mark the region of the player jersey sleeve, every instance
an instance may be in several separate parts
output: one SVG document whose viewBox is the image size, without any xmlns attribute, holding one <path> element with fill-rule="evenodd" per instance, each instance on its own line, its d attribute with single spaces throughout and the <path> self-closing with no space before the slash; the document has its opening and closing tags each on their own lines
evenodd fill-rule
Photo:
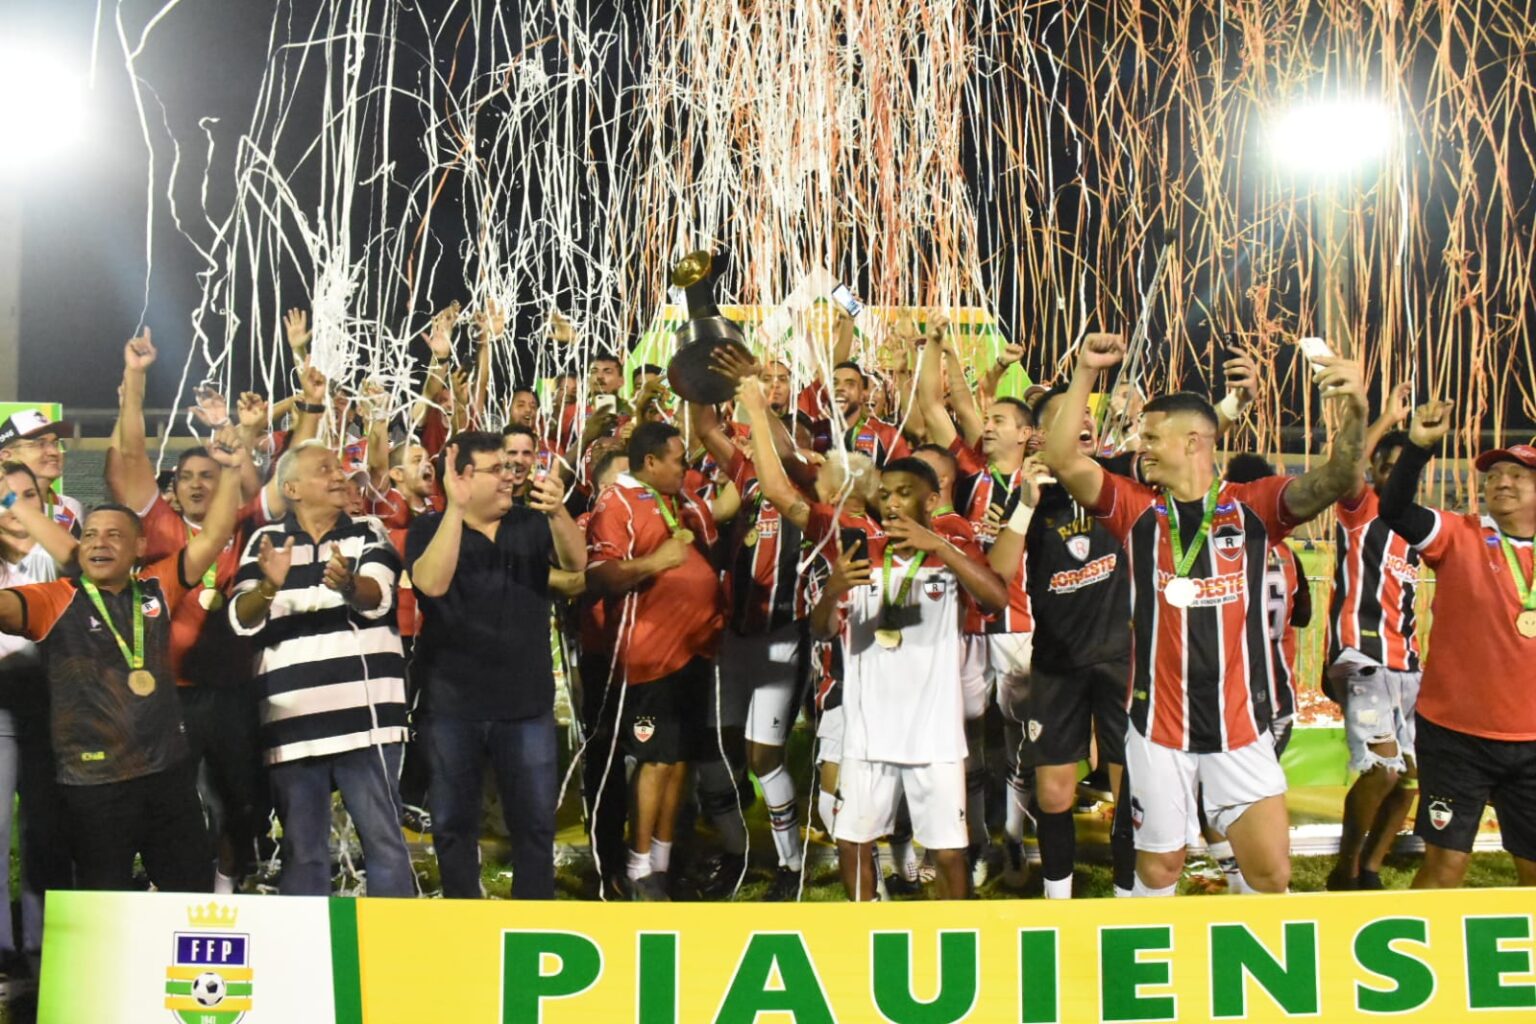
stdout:
<svg viewBox="0 0 1536 1024">
<path fill-rule="evenodd" d="M 153 502 L 141 515 L 141 523 L 146 542 L 145 560 L 153 562 L 179 551 L 186 546 L 188 539 L 188 529 L 181 516 L 174 511 L 164 497 L 157 494 Z"/>
<path fill-rule="evenodd" d="M 183 578 L 184 549 L 151 564 L 142 569 L 139 574 L 141 579 L 153 579 L 158 582 L 168 609 L 173 611 L 185 595 L 196 584 L 189 584 Z"/>
<path fill-rule="evenodd" d="M 1388 524 L 1389 528 L 1424 553 L 1426 546 L 1433 544 L 1448 515 L 1417 504 L 1415 498 L 1422 472 L 1432 457 L 1432 453 L 1410 442 L 1402 447 L 1397 462 L 1384 487 L 1379 506 L 1379 515 Z"/>
<path fill-rule="evenodd" d="M 889 430 L 889 436 L 887 442 L 887 461 L 909 457 L 912 453 L 910 446 L 898 427 L 892 426 Z"/>
<path fill-rule="evenodd" d="M 615 489 L 609 488 L 600 498 L 587 527 L 588 551 L 588 568 L 609 561 L 620 561 L 629 558 L 633 550 L 632 512 L 627 503 L 620 499 Z"/>
<path fill-rule="evenodd" d="M 835 506 L 822 502 L 814 502 L 809 505 L 808 521 L 804 533 L 805 541 L 813 546 L 822 544 L 837 528 L 837 512 Z"/>
<path fill-rule="evenodd" d="M 959 516 L 945 516 L 935 526 L 935 532 L 961 550 L 966 550 L 968 545 L 977 544 L 974 531 L 970 523 Z"/>
<path fill-rule="evenodd" d="M 1155 493 L 1150 487 L 1113 472 L 1105 471 L 1097 505 L 1089 510 L 1092 515 L 1101 521 L 1110 532 L 1122 541 L 1128 536 L 1133 526 L 1155 499 Z"/>
<path fill-rule="evenodd" d="M 21 601 L 23 612 L 23 622 L 20 635 L 37 642 L 43 641 L 68 608 L 76 593 L 76 586 L 70 580 L 56 580 L 51 582 L 30 584 L 10 589 Z"/>
<path fill-rule="evenodd" d="M 961 475 L 973 475 L 983 472 L 985 468 L 985 460 L 957 434 L 950 444 L 948 450 L 955 459 Z"/>
<path fill-rule="evenodd" d="M 1301 521 L 1291 515 L 1284 502 L 1284 493 L 1294 481 L 1293 477 L 1276 475 L 1235 486 L 1236 497 L 1256 513 L 1264 524 L 1271 543 L 1276 542 L 1287 536 Z"/>
<path fill-rule="evenodd" d="M 392 488 L 386 493 L 370 502 L 369 514 L 377 517 L 387 529 L 404 529 L 409 526 L 411 518 L 408 503 L 400 492 Z"/>
<path fill-rule="evenodd" d="M 1433 524 L 1423 539 L 1416 543 L 1411 541 L 1425 563 L 1437 569 L 1443 564 L 1451 553 L 1465 537 L 1476 537 L 1481 531 L 1477 527 L 1475 517 L 1462 516 L 1442 509 L 1424 509 L 1433 519 Z"/>
</svg>

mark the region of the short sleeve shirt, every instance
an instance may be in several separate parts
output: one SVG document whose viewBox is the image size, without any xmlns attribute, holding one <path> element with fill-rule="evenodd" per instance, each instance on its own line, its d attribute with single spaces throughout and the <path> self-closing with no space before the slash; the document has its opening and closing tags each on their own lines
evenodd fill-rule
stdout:
<svg viewBox="0 0 1536 1024">
<path fill-rule="evenodd" d="M 1498 741 L 1536 741 L 1536 639 L 1521 638 L 1514 624 L 1523 607 L 1492 517 L 1435 510 L 1437 524 L 1428 538 L 1417 546 L 1423 560 L 1435 570 L 1435 595 L 1432 624 L 1417 711 L 1442 727 Z M 1517 562 L 1527 582 L 1536 572 L 1531 539 L 1511 539 Z"/>
<path fill-rule="evenodd" d="M 50 695 L 51 733 L 59 783 L 67 785 L 89 785 L 119 782 L 167 770 L 189 756 L 170 662 L 171 614 L 189 589 L 180 575 L 180 554 L 148 566 L 139 573 L 140 602 L 144 619 L 145 666 L 158 684 L 146 697 L 137 695 L 128 687 L 129 664 L 87 593 L 72 578 L 14 588 L 24 607 L 23 635 L 37 642 L 45 657 Z M 133 643 L 133 587 L 125 587 L 115 594 L 100 590 L 101 599 L 118 632 L 131 647 Z"/>
<path fill-rule="evenodd" d="M 1237 750 L 1257 740 L 1274 718 L 1275 665 L 1266 612 L 1264 575 L 1268 553 L 1296 524 L 1284 508 L 1283 495 L 1290 477 L 1271 477 L 1245 484 L 1223 483 L 1218 492 L 1208 536 L 1187 573 L 1197 589 L 1193 604 L 1181 610 L 1166 599 L 1166 586 L 1176 575 L 1168 527 L 1169 515 L 1178 515 L 1182 536 L 1190 546 L 1202 522 L 1205 501 L 1169 502 L 1159 490 L 1107 471 L 1094 515 L 1122 542 L 1130 562 L 1133 633 L 1131 723 L 1142 735 L 1161 746 L 1197 753 Z"/>
<path fill-rule="evenodd" d="M 499 523 L 494 539 L 468 526 L 462 527 L 458 562 L 446 593 L 439 597 L 417 594 L 422 621 L 413 656 L 413 671 L 421 671 L 428 706 L 432 714 L 471 720 L 508 720 L 534 718 L 552 710 L 554 687 L 550 632 L 551 604 L 548 587 L 553 544 L 546 516 L 529 508 L 512 507 Z M 443 524 L 441 513 L 419 516 L 407 531 L 405 565 L 415 565 Z"/>
<path fill-rule="evenodd" d="M 690 499 L 686 493 L 675 497 L 662 496 L 677 523 L 695 534 L 683 564 L 651 577 L 627 593 L 606 598 L 602 616 L 616 660 L 630 685 L 649 682 L 680 670 L 696 657 L 713 657 L 724 622 L 720 579 L 705 554 L 718 541 L 718 532 L 708 506 Z M 588 567 L 639 558 L 654 552 L 672 533 L 655 495 L 632 476 L 625 475 L 601 494 L 588 524 Z"/>
</svg>

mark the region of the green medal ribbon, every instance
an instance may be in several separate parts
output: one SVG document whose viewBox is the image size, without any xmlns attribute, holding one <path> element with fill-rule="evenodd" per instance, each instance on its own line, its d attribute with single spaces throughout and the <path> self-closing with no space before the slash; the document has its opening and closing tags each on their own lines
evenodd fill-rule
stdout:
<svg viewBox="0 0 1536 1024">
<path fill-rule="evenodd" d="M 217 589 L 217 558 L 204 572 L 201 578 L 201 584 L 205 589 L 212 590 Z M 187 524 L 187 530 L 188 544 L 192 541 L 195 535 L 190 524 Z"/>
<path fill-rule="evenodd" d="M 994 466 L 989 464 L 988 469 L 994 483 L 994 495 L 1000 491 L 1005 493 L 1005 497 L 1003 501 L 992 500 L 988 503 L 1002 505 L 1006 504 L 1006 495 L 1011 494 L 1013 488 L 1010 482 L 1006 481 Z"/>
<path fill-rule="evenodd" d="M 953 505 L 945 505 L 935 509 L 932 514 L 933 518 L 944 515 L 954 513 L 955 510 Z"/>
<path fill-rule="evenodd" d="M 138 579 L 134 579 L 131 583 L 133 604 L 133 621 L 134 643 L 131 651 L 109 615 L 96 585 L 91 581 L 82 577 L 80 583 L 95 607 L 118 645 L 131 670 L 141 670 L 144 666 L 144 616 Z"/>
<path fill-rule="evenodd" d="M 647 484 L 643 484 L 647 491 L 652 495 L 663 518 L 670 532 L 675 534 L 679 528 L 676 515 L 671 509 L 659 491 Z"/>
<path fill-rule="evenodd" d="M 1529 611 L 1536 611 L 1536 572 L 1533 572 L 1533 578 L 1529 583 L 1526 579 L 1513 545 L 1501 529 L 1499 532 L 1500 542 L 1514 580 L 1518 597 L 1524 610 Z"/>
<path fill-rule="evenodd" d="M 1172 491 L 1164 490 L 1169 537 L 1174 559 L 1176 576 L 1186 577 L 1208 536 L 1221 486 L 1221 479 L 1214 480 L 1204 500 L 1204 510 L 1201 525 L 1188 550 L 1183 547 L 1177 508 Z"/>
<path fill-rule="evenodd" d="M 916 573 L 921 567 L 926 557 L 927 552 L 918 552 L 917 556 L 907 567 L 905 575 L 900 584 L 896 595 L 893 600 L 888 589 L 892 574 L 894 550 L 892 545 L 887 544 L 883 554 L 883 575 L 881 591 L 882 604 L 881 617 L 882 623 L 888 621 L 892 607 L 904 606 Z"/>
<path fill-rule="evenodd" d="M 852 426 L 847 431 L 844 438 L 845 442 L 844 449 L 851 452 L 856 450 L 855 447 L 857 437 L 859 432 L 868 421 L 869 415 L 866 413 Z"/>
</svg>

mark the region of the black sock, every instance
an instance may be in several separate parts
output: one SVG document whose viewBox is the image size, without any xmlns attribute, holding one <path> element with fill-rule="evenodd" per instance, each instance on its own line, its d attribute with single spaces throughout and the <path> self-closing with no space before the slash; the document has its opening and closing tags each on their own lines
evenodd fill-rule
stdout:
<svg viewBox="0 0 1536 1024">
<path fill-rule="evenodd" d="M 1361 868 L 1356 879 L 1356 888 L 1360 890 L 1377 890 L 1384 889 L 1384 885 L 1380 880 L 1379 872 Z"/>
<path fill-rule="evenodd" d="M 1037 803 L 1030 810 L 1036 824 L 1036 831 L 1043 877 L 1052 881 L 1070 878 L 1073 873 L 1075 857 L 1075 824 L 1071 810 L 1055 813 L 1042 812 Z"/>
<path fill-rule="evenodd" d="M 1129 891 L 1134 887 L 1136 856 L 1128 779 L 1128 775 L 1122 775 L 1122 784 L 1116 798 L 1114 814 L 1111 827 L 1111 847 L 1114 885 L 1118 889 Z"/>
</svg>

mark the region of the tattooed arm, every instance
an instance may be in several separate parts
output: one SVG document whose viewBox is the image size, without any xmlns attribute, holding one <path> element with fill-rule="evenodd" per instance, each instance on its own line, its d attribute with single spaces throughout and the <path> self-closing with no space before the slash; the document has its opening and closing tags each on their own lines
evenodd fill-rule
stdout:
<svg viewBox="0 0 1536 1024">
<path fill-rule="evenodd" d="M 1284 502 L 1288 515 L 1298 523 L 1312 519 L 1340 499 L 1352 493 L 1364 470 L 1365 456 L 1365 419 L 1367 408 L 1359 364 L 1335 357 L 1316 360 L 1319 370 L 1316 383 L 1322 388 L 1324 399 L 1339 402 L 1340 414 L 1334 432 L 1332 450 L 1327 462 L 1296 479 L 1284 492 Z"/>
</svg>

